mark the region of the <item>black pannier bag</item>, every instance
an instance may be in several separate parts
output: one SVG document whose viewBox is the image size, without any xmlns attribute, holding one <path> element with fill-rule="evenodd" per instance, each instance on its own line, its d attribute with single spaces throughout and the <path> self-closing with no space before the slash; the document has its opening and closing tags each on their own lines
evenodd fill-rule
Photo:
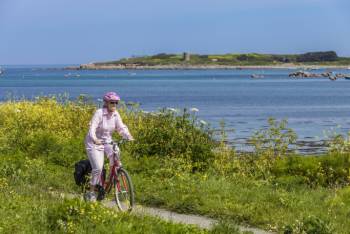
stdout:
<svg viewBox="0 0 350 234">
<path fill-rule="evenodd" d="M 89 179 L 89 174 L 90 174 L 92 169 L 91 166 L 90 162 L 87 158 L 86 160 L 82 160 L 76 163 L 75 164 L 74 178 L 77 185 L 81 186 L 87 183 Z M 106 171 L 103 167 L 102 174 L 104 181 L 105 179 Z"/>
<path fill-rule="evenodd" d="M 92 168 L 91 167 L 90 161 L 87 158 L 86 160 L 82 160 L 76 163 L 75 165 L 74 178 L 77 185 L 82 185 L 86 183 L 88 179 L 88 174 L 91 173 Z"/>
</svg>

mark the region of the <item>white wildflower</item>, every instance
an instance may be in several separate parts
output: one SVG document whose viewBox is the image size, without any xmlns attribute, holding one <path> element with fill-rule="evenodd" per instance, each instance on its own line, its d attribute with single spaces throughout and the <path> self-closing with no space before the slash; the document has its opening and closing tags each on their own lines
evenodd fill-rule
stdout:
<svg viewBox="0 0 350 234">
<path fill-rule="evenodd" d="M 176 113 L 179 111 L 177 109 L 173 108 L 166 108 L 166 110 L 172 112 Z"/>
<path fill-rule="evenodd" d="M 194 107 L 189 110 L 192 112 L 198 112 L 199 110 L 200 109 Z"/>
<path fill-rule="evenodd" d="M 22 111 L 19 109 L 14 110 L 18 113 Z"/>
<path fill-rule="evenodd" d="M 199 124 L 205 125 L 209 124 L 205 121 L 203 120 L 198 121 L 201 123 Z"/>
</svg>

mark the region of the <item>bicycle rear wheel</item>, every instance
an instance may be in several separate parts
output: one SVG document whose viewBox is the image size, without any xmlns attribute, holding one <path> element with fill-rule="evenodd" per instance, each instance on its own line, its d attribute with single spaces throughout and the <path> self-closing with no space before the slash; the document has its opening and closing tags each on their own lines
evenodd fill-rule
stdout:
<svg viewBox="0 0 350 234">
<path fill-rule="evenodd" d="M 118 207 L 121 211 L 131 211 L 134 205 L 134 190 L 131 179 L 129 175 L 125 169 L 121 168 L 117 171 L 114 181 L 115 195 L 115 200 Z"/>
</svg>

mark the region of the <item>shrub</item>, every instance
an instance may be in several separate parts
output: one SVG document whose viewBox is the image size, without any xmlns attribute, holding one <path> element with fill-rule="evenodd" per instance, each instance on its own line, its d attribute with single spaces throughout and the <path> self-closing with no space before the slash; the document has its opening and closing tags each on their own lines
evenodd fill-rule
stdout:
<svg viewBox="0 0 350 234">
<path fill-rule="evenodd" d="M 328 141 L 329 153 L 331 154 L 335 153 L 336 154 L 341 154 L 345 153 L 350 152 L 350 136 L 344 137 L 344 136 L 340 134 L 336 134 L 333 136 L 331 136 L 329 142 Z"/>
<path fill-rule="evenodd" d="M 255 132 L 253 136 L 249 140 L 250 144 L 252 144 L 254 151 L 256 155 L 267 154 L 273 159 L 278 157 L 285 156 L 287 153 L 292 151 L 291 146 L 296 143 L 297 136 L 293 130 L 287 127 L 287 120 L 277 121 L 273 118 L 269 118 L 268 121 L 269 126 L 265 129 L 261 129 Z"/>
<path fill-rule="evenodd" d="M 97 106 L 91 104 L 90 99 L 85 96 L 80 96 L 77 101 L 61 100 L 55 97 L 41 97 L 33 101 L 5 102 L 0 104 L 0 116 L 2 120 L 0 124 L 0 144 L 3 152 L 9 152 L 20 151 L 32 158 L 40 157 L 60 165 L 69 166 L 86 155 L 83 143 L 92 116 Z M 213 156 L 214 143 L 207 127 L 199 123 L 194 113 L 185 109 L 182 114 L 177 114 L 167 108 L 157 113 L 146 114 L 134 106 L 121 105 L 119 111 L 137 141 L 129 145 L 131 154 L 137 157 L 179 157 L 188 161 L 192 166 L 193 171 L 202 170 L 208 167 Z"/>
<path fill-rule="evenodd" d="M 136 130 L 134 136 L 137 142 L 130 147 L 130 153 L 136 157 L 150 156 L 151 157 L 182 157 L 192 164 L 193 171 L 206 169 L 209 165 L 214 156 L 212 151 L 215 145 L 214 141 L 211 139 L 211 135 L 209 131 L 206 131 L 205 127 L 198 122 L 196 116 L 185 108 L 181 114 L 177 114 L 175 110 L 169 109 L 164 109 L 157 113 L 144 113 L 140 112 L 134 115 L 134 126 Z"/>
</svg>

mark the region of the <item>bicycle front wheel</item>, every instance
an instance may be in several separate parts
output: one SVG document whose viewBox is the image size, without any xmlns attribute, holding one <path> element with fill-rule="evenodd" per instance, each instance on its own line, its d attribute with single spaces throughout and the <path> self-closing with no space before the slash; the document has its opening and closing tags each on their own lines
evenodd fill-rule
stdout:
<svg viewBox="0 0 350 234">
<path fill-rule="evenodd" d="M 121 211 L 131 211 L 134 205 L 134 190 L 131 179 L 129 175 L 125 169 L 121 168 L 117 171 L 114 181 L 115 193 L 115 200 L 118 207 Z"/>
</svg>

